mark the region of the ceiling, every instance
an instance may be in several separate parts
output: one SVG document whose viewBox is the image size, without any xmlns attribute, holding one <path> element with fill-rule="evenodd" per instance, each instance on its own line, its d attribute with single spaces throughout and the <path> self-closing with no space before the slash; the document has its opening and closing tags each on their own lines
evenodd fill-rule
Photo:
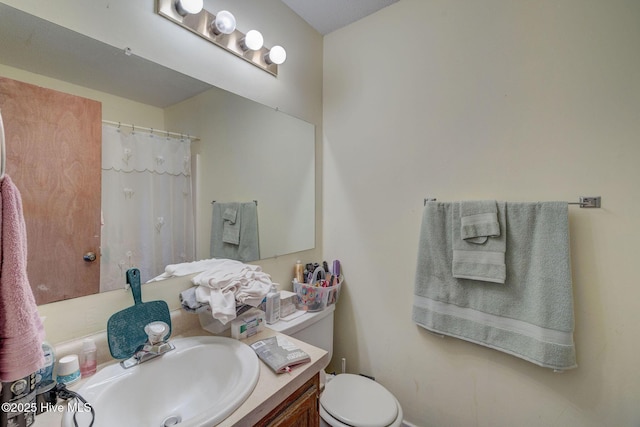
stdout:
<svg viewBox="0 0 640 427">
<path fill-rule="evenodd" d="M 290 8 L 307 22 L 320 33 L 325 35 L 350 24 L 400 0 L 281 0 Z"/>
</svg>

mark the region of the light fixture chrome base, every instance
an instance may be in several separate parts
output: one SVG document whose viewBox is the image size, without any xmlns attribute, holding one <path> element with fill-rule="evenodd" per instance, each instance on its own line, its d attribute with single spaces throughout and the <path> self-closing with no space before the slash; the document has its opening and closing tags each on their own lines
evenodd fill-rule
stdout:
<svg viewBox="0 0 640 427">
<path fill-rule="evenodd" d="M 156 7 L 156 13 L 205 39 L 218 46 L 273 75 L 277 77 L 278 71 L 278 65 L 274 63 L 266 63 L 265 56 L 270 50 L 264 47 L 256 51 L 251 50 L 243 51 L 240 41 L 244 38 L 245 34 L 237 30 L 230 34 L 223 34 L 217 35 L 210 30 L 212 24 L 215 20 L 215 15 L 203 9 L 199 14 L 189 14 L 185 16 L 181 16 L 175 9 L 175 0 L 157 0 Z"/>
</svg>

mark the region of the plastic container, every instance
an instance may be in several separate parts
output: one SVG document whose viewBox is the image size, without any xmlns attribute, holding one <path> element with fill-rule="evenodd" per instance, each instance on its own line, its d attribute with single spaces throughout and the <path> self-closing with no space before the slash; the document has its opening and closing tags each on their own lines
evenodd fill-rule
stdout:
<svg viewBox="0 0 640 427">
<path fill-rule="evenodd" d="M 61 358 L 58 363 L 57 372 L 57 383 L 69 385 L 74 383 L 80 379 L 80 369 L 78 355 L 72 354 Z"/>
<path fill-rule="evenodd" d="M 199 321 L 203 329 L 213 334 L 217 335 L 222 333 L 231 328 L 231 322 L 223 323 L 219 320 L 213 317 L 211 308 L 208 304 L 204 311 L 198 313 Z M 236 305 L 236 316 L 238 317 L 252 308 L 251 306 L 247 305 Z"/>
<path fill-rule="evenodd" d="M 298 310 L 309 311 L 320 311 L 337 302 L 343 278 L 338 276 L 337 284 L 330 286 L 325 286 L 329 283 L 325 278 L 325 272 L 323 268 L 319 267 L 313 272 L 311 283 L 301 283 L 294 279 L 293 284 L 293 289 L 297 296 L 296 306 Z"/>
<path fill-rule="evenodd" d="M 80 355 L 80 367 L 81 377 L 85 378 L 92 375 L 96 373 L 97 367 L 97 349 L 94 340 L 89 338 L 84 338 L 82 346 L 82 351 Z"/>
<path fill-rule="evenodd" d="M 342 280 L 339 281 L 337 285 L 329 287 L 323 287 L 310 284 L 300 283 L 294 280 L 293 287 L 297 295 L 296 306 L 298 310 L 311 311 L 311 312 L 324 310 L 327 307 L 336 303 L 338 299 L 340 290 L 342 284 Z"/>
<path fill-rule="evenodd" d="M 55 355 L 53 347 L 49 343 L 45 341 L 42 345 L 45 361 L 44 365 L 36 372 L 36 385 L 39 385 L 41 383 L 47 383 L 54 380 L 53 374 L 55 363 Z"/>
</svg>

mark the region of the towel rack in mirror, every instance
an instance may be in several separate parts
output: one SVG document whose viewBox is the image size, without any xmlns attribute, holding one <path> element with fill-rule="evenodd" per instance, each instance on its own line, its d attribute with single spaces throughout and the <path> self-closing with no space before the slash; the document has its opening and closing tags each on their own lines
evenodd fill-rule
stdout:
<svg viewBox="0 0 640 427">
<path fill-rule="evenodd" d="M 253 200 L 253 201 L 256 205 L 256 206 L 258 205 L 258 201 L 257 200 Z M 210 203 L 213 204 L 217 201 L 214 200 Z"/>
</svg>

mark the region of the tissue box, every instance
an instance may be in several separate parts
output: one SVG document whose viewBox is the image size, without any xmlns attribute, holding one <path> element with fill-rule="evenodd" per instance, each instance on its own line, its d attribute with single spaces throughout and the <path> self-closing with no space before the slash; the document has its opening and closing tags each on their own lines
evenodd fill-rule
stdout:
<svg viewBox="0 0 640 427">
<path fill-rule="evenodd" d="M 295 304 L 296 300 L 296 294 L 295 292 L 285 291 L 280 291 L 281 297 L 280 296 L 280 301 L 281 307 L 284 305 Z"/>
<path fill-rule="evenodd" d="M 252 309 L 231 321 L 231 337 L 237 339 L 243 339 L 251 336 L 263 330 L 265 325 L 265 314 L 262 310 Z"/>
<path fill-rule="evenodd" d="M 296 311 L 297 295 L 296 293 L 288 291 L 280 291 L 280 318 L 286 317 Z M 266 302 L 264 300 L 258 307 L 261 311 L 266 311 Z"/>
</svg>

